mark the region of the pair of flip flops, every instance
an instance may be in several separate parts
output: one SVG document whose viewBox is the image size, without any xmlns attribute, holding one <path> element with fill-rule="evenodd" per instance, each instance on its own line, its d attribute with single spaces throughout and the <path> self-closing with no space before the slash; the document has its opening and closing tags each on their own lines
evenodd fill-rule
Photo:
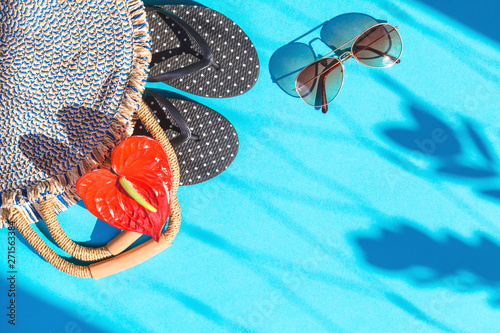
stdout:
<svg viewBox="0 0 500 333">
<path fill-rule="evenodd" d="M 219 12 L 200 5 L 161 5 L 146 7 L 152 42 L 152 58 L 148 82 L 163 82 L 180 90 L 199 96 L 221 98 L 241 95 L 250 89 L 256 83 L 259 72 L 259 60 L 255 49 L 249 38 L 237 24 Z M 219 113 L 194 101 L 174 98 L 171 93 L 156 89 L 146 89 L 143 99 L 157 119 L 173 146 L 177 154 L 181 173 L 180 185 L 192 185 L 211 179 L 226 169 L 233 162 L 238 150 L 238 136 L 232 124 Z M 134 131 L 134 135 L 148 135 L 147 131 L 139 120 Z"/>
</svg>

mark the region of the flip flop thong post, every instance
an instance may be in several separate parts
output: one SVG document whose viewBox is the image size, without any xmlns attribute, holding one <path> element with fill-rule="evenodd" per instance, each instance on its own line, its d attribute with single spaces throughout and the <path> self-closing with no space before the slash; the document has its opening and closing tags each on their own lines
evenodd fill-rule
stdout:
<svg viewBox="0 0 500 333">
<path fill-rule="evenodd" d="M 230 97 L 240 95 L 252 88 L 258 78 L 260 67 L 257 53 L 250 39 L 237 24 L 219 12 L 206 7 L 194 5 L 165 5 L 161 6 L 146 6 L 147 15 L 153 43 L 152 48 L 153 52 L 148 82 L 164 82 L 180 90 L 196 95 L 207 97 Z"/>
<path fill-rule="evenodd" d="M 191 185 L 203 182 L 216 176 L 229 167 L 238 152 L 239 143 L 237 134 L 231 123 L 219 113 L 201 104 L 187 100 L 171 98 L 167 98 L 162 90 L 154 90 L 146 89 L 143 99 L 145 103 L 150 109 L 169 139 L 176 153 L 180 170 L 180 185 Z M 150 135 L 139 120 L 135 126 L 134 135 Z"/>
</svg>

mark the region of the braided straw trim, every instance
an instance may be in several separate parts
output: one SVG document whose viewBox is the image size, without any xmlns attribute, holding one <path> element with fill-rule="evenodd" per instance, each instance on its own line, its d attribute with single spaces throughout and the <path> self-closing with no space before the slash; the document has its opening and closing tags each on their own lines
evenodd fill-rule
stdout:
<svg viewBox="0 0 500 333">
<path fill-rule="evenodd" d="M 176 236 L 180 228 L 181 220 L 181 211 L 177 196 L 175 195 L 172 199 L 172 207 L 170 215 L 167 229 L 162 233 L 162 235 L 165 241 L 170 244 Z"/>
<path fill-rule="evenodd" d="M 71 263 L 62 258 L 49 247 L 40 237 L 29 224 L 21 209 L 15 207 L 11 209 L 11 213 L 9 219 L 15 226 L 21 234 L 41 256 L 58 269 L 70 275 L 86 278 L 90 278 L 92 277 L 88 266 L 82 266 Z"/>
<path fill-rule="evenodd" d="M 98 247 L 88 247 L 82 246 L 76 243 L 69 238 L 60 225 L 57 219 L 52 198 L 40 201 L 40 206 L 41 214 L 50 233 L 59 247 L 72 256 L 78 259 L 86 261 L 96 261 L 112 257 L 112 255 L 106 246 Z"/>
</svg>

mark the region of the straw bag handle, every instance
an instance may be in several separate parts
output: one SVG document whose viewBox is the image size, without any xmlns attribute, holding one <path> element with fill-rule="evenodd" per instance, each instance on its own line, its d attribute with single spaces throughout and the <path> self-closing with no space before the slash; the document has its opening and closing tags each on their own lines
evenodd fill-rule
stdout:
<svg viewBox="0 0 500 333">
<path fill-rule="evenodd" d="M 13 208 L 10 218 L 24 238 L 49 262 L 62 271 L 80 277 L 92 277 L 96 279 L 111 275 L 134 266 L 157 254 L 170 245 L 179 230 L 181 218 L 179 205 L 176 194 L 179 184 L 179 169 L 176 156 L 165 134 L 154 118 L 145 104 L 141 101 L 138 114 L 143 123 L 153 136 L 164 148 L 168 156 L 173 175 L 172 206 L 167 229 L 162 234 L 161 240 L 158 244 L 152 239 L 118 256 L 86 266 L 77 265 L 70 263 L 58 255 L 48 246 L 44 242 L 31 227 L 19 209 Z M 96 248 L 86 248 L 75 243 L 64 233 L 57 220 L 51 200 L 40 202 L 42 214 L 53 237 L 63 250 L 75 253 L 80 258 L 88 258 L 83 260 L 91 261 L 100 260 L 121 252 L 133 243 L 141 235 L 134 232 L 122 232 L 104 247 Z"/>
<path fill-rule="evenodd" d="M 18 208 L 12 209 L 10 219 L 22 235 L 39 254 L 56 268 L 68 274 L 79 277 L 98 279 L 118 273 L 141 263 L 169 247 L 179 230 L 181 218 L 180 209 L 177 196 L 173 196 L 171 212 L 167 229 L 163 232 L 159 244 L 152 239 L 136 247 L 117 256 L 85 266 L 71 263 L 54 252 L 40 237 L 29 224 Z"/>
<path fill-rule="evenodd" d="M 41 215 L 44 220 L 51 235 L 59 247 L 72 256 L 80 260 L 89 261 L 97 261 L 109 258 L 122 252 L 137 240 L 142 234 L 128 231 L 123 231 L 104 246 L 98 247 L 88 247 L 80 245 L 69 238 L 62 228 L 57 219 L 51 200 L 40 200 Z M 175 152 L 164 132 L 151 114 L 148 108 L 142 100 L 140 106 L 137 112 L 139 117 L 153 137 L 162 145 L 168 156 L 171 166 L 173 178 L 173 184 L 172 193 L 175 194 L 178 188 L 180 176 Z"/>
</svg>

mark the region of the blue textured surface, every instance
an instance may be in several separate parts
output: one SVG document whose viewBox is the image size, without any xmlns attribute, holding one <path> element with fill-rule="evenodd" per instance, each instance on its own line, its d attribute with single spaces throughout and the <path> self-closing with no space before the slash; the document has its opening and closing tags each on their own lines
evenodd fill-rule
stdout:
<svg viewBox="0 0 500 333">
<path fill-rule="evenodd" d="M 203 4 L 222 12 L 238 23 L 254 42 L 261 60 L 261 75 L 255 87 L 243 96 L 224 100 L 190 97 L 224 114 L 234 125 L 240 137 L 240 152 L 228 171 L 208 182 L 178 190 L 184 222 L 172 247 L 141 265 L 115 276 L 97 281 L 74 278 L 58 272 L 22 242 L 17 242 L 17 332 L 168 332 L 173 331 L 344 332 L 497 332 L 500 325 L 500 189 L 499 138 L 500 50 L 497 14 L 500 9 L 499 1 L 439 1 L 391 1 L 355 0 L 330 2 L 312 1 L 212 1 Z M 326 115 L 285 93 L 271 81 L 267 63 L 275 50 L 336 15 L 360 11 L 399 26 L 405 44 L 401 64 L 385 70 L 370 69 L 351 60 L 345 64 L 347 76 L 342 90 Z M 63 226 L 74 239 L 101 245 L 117 231 L 92 217 L 83 207 L 76 205 L 59 216 Z M 1 331 L 8 327 L 4 313 L 7 305 L 6 259 L 3 255 L 0 285 Z M 0 230 L 0 250 L 6 252 L 6 230 Z"/>
</svg>

